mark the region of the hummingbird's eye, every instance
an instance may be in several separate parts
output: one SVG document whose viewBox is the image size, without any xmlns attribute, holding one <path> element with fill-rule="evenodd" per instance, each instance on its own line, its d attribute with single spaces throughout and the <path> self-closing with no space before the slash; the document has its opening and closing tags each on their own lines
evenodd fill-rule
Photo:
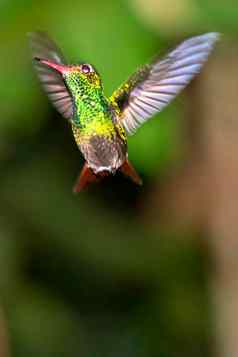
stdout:
<svg viewBox="0 0 238 357">
<path fill-rule="evenodd" d="M 81 71 L 85 74 L 92 72 L 93 72 L 93 70 L 91 66 L 87 64 L 83 64 L 82 66 L 81 64 Z"/>
</svg>

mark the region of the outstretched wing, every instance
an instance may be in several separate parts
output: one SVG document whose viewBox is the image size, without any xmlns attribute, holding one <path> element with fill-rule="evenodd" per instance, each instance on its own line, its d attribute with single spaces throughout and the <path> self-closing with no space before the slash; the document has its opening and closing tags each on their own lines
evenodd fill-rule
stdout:
<svg viewBox="0 0 238 357">
<path fill-rule="evenodd" d="M 219 34 L 215 33 L 209 33 L 201 36 L 191 38 L 185 41 L 176 48 L 160 61 L 158 59 L 149 64 L 144 66 L 140 69 L 125 83 L 116 91 L 112 94 L 111 101 L 117 104 L 121 111 L 121 122 L 126 130 L 127 134 L 132 134 L 146 121 L 152 116 L 162 110 L 192 79 L 199 72 L 206 61 L 215 43 L 219 39 Z"/>
<path fill-rule="evenodd" d="M 37 72 L 39 78 L 48 96 L 56 108 L 64 117 L 68 119 L 72 118 L 73 114 L 73 101 L 71 96 L 64 82 L 62 75 L 49 67 L 34 59 L 37 58 L 49 60 L 59 64 L 65 64 L 66 62 L 63 55 L 61 51 L 54 42 L 50 39 L 46 33 L 42 32 L 33 32 L 28 34 L 29 38 L 30 46 L 32 53 L 32 57 L 34 61 L 34 66 Z"/>
</svg>

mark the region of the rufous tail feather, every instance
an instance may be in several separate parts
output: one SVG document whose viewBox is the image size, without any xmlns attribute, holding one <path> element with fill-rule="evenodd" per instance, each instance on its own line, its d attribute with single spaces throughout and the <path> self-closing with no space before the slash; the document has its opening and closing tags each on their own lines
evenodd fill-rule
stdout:
<svg viewBox="0 0 238 357">
<path fill-rule="evenodd" d="M 88 167 L 87 163 L 85 163 L 81 172 L 79 176 L 76 181 L 75 186 L 74 184 L 73 191 L 74 193 L 78 193 L 83 189 L 90 183 L 98 181 L 99 178 L 94 174 L 93 170 L 89 167 Z"/>
<path fill-rule="evenodd" d="M 129 177 L 132 181 L 138 185 L 142 185 L 142 180 L 132 165 L 127 159 L 120 168 L 120 170 L 125 176 Z"/>
<path fill-rule="evenodd" d="M 74 185 L 73 190 L 74 193 L 78 193 L 84 189 L 89 184 L 100 181 L 103 177 L 108 176 L 109 172 L 104 171 L 99 174 L 96 175 L 90 167 L 85 163 L 81 172 Z M 142 185 L 142 181 L 140 177 L 134 168 L 128 160 L 126 160 L 120 168 L 120 170 L 125 176 L 129 177 L 132 181 L 138 185 Z"/>
</svg>

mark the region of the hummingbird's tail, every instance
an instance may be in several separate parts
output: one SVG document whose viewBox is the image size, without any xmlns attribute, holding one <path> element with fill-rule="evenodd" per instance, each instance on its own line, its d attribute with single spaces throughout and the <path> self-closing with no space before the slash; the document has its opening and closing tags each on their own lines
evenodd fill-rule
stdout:
<svg viewBox="0 0 238 357">
<path fill-rule="evenodd" d="M 78 193 L 84 189 L 87 185 L 93 182 L 97 182 L 99 181 L 110 173 L 106 171 L 100 172 L 99 174 L 95 174 L 91 168 L 85 163 L 81 172 L 74 185 L 73 190 L 74 193 Z M 142 181 L 136 171 L 128 160 L 126 160 L 120 168 L 120 170 L 124 175 L 128 177 L 134 182 L 139 185 L 142 185 Z"/>
<path fill-rule="evenodd" d="M 80 173 L 79 177 L 77 179 L 75 184 L 73 188 L 73 192 L 75 193 L 79 193 L 82 190 L 89 184 L 96 181 L 100 180 L 100 177 L 96 176 L 93 171 L 90 167 L 88 167 L 87 163 L 85 163 L 81 172 Z"/>
<path fill-rule="evenodd" d="M 142 185 L 142 180 L 132 165 L 127 159 L 120 168 L 120 170 L 125 176 L 129 177 L 132 181 L 138 185 Z"/>
<path fill-rule="evenodd" d="M 111 173 L 108 171 L 103 171 L 97 174 L 95 174 L 91 168 L 90 168 L 86 162 L 85 163 L 82 170 L 79 175 L 73 188 L 73 192 L 76 193 L 78 193 L 88 186 L 88 184 L 101 181 L 102 178 L 107 176 Z"/>
</svg>

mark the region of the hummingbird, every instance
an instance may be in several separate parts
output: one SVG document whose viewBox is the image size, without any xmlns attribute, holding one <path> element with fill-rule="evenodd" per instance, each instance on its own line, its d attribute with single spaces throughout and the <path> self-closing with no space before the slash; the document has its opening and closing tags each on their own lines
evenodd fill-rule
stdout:
<svg viewBox="0 0 238 357">
<path fill-rule="evenodd" d="M 127 137 L 135 133 L 140 126 L 168 105 L 181 91 L 200 71 L 219 37 L 218 33 L 213 32 L 189 38 L 160 59 L 157 55 L 151 62 L 140 67 L 109 97 L 105 96 L 102 80 L 96 68 L 91 63 L 81 62 L 74 64 L 68 64 L 62 52 L 52 39 L 44 32 L 37 31 L 29 34 L 29 39 L 33 62 L 40 81 L 45 91 L 52 103 L 62 116 L 67 119 L 71 126 L 76 143 L 85 160 L 84 166 L 77 180 L 73 189 L 75 193 L 79 192 L 91 182 L 99 180 L 103 177 L 112 174 L 119 170 L 137 184 L 141 186 L 142 180 L 128 159 Z"/>
</svg>

